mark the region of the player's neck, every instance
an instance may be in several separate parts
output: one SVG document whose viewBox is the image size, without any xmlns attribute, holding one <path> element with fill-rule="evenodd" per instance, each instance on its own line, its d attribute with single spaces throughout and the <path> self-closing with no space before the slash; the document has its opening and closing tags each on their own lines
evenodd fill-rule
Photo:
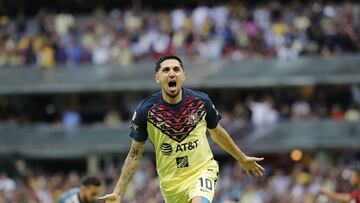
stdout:
<svg viewBox="0 0 360 203">
<path fill-rule="evenodd" d="M 181 88 L 179 92 L 175 97 L 172 97 L 168 95 L 163 91 L 165 90 L 162 90 L 162 96 L 164 101 L 169 104 L 176 104 L 180 102 L 182 98 L 183 91 Z"/>
</svg>

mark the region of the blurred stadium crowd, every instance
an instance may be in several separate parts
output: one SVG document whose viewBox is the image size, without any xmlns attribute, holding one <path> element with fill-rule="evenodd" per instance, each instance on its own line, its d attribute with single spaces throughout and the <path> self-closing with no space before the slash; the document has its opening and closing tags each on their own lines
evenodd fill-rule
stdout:
<svg viewBox="0 0 360 203">
<path fill-rule="evenodd" d="M 343 156 L 337 160 L 305 159 L 301 162 L 295 164 L 288 161 L 279 159 L 275 162 L 279 163 L 283 162 L 283 165 L 279 164 L 269 163 L 265 164 L 267 171 L 266 175 L 262 178 L 248 178 L 238 165 L 231 161 L 221 164 L 221 168 L 220 175 L 214 200 L 214 203 L 323 203 L 330 202 L 327 198 L 319 194 L 320 187 L 340 192 L 347 192 L 352 190 L 348 182 L 350 172 L 347 163 L 356 157 Z M 11 176 L 3 172 L 0 177 L 0 203 L 49 203 L 56 202 L 60 194 L 69 189 L 79 186 L 81 178 L 79 172 L 48 172 L 38 169 L 23 167 Z M 124 197 L 124 203 L 134 203 L 139 202 L 156 203 L 160 203 L 164 202 L 159 189 L 155 168 L 152 161 L 145 158 L 139 170 L 130 184 Z M 119 168 L 109 168 L 97 175 L 101 178 L 103 185 L 103 192 L 110 192 L 117 180 Z M 340 164 L 334 166 L 333 163 Z"/>
<path fill-rule="evenodd" d="M 223 117 L 221 121 L 224 125 L 240 121 L 255 126 L 273 125 L 282 121 L 293 120 L 308 120 L 331 119 L 337 121 L 343 121 L 358 122 L 360 119 L 360 113 L 358 108 L 360 99 L 360 92 L 358 88 L 346 85 L 334 87 L 318 87 L 308 86 L 283 89 L 277 93 L 267 89 L 255 91 L 243 90 L 235 90 L 226 92 L 226 97 L 218 94 L 210 95 L 215 105 L 217 105 Z M 99 125 L 114 127 L 127 124 L 137 103 L 139 102 L 141 98 L 125 102 L 122 98 L 131 96 L 113 93 L 111 101 L 105 102 L 106 98 L 103 94 L 93 97 L 86 97 L 79 94 L 75 105 L 63 106 L 57 105 L 67 103 L 66 100 L 55 100 L 56 96 L 45 96 L 33 97 L 32 99 L 13 96 L 0 96 L 0 129 L 12 128 L 24 125 L 29 125 L 44 124 L 55 127 L 75 128 L 80 126 Z M 29 103 L 32 103 L 32 108 L 28 108 Z M 153 93 L 143 93 L 150 96 Z"/>
<path fill-rule="evenodd" d="M 113 64 L 122 67 L 156 58 L 161 55 L 171 53 L 177 54 L 192 62 L 210 62 L 224 60 L 238 61 L 247 59 L 270 58 L 289 60 L 304 56 L 326 56 L 360 53 L 360 3 L 355 1 L 293 1 L 282 3 L 271 1 L 257 1 L 252 7 L 232 0 L 232 2 L 210 6 L 203 4 L 193 8 L 176 7 L 171 10 L 157 10 L 145 9 L 138 11 L 129 9 L 97 10 L 92 14 L 56 13 L 46 9 L 39 10 L 35 16 L 26 16 L 21 13 L 17 16 L 0 15 L 0 69 L 44 67 L 48 69 L 70 67 L 84 68 L 88 65 L 104 65 Z M 264 178 L 248 178 L 233 161 L 228 161 L 226 157 L 220 157 L 220 175 L 214 203 L 330 203 L 325 197 L 319 195 L 320 186 L 340 192 L 347 192 L 351 190 L 347 182 L 351 164 L 360 163 L 359 156 L 354 154 L 337 155 L 325 160 L 311 156 L 305 157 L 299 162 L 294 162 L 286 155 L 269 155 L 265 160 L 264 165 L 267 170 Z M 272 87 L 260 89 L 207 90 L 210 96 L 221 112 L 223 125 L 244 122 L 254 127 L 272 125 L 285 120 L 313 120 L 328 119 L 358 123 L 360 119 L 360 90 L 353 85 L 315 86 L 294 87 Z M 0 129 L 5 133 L 7 129 L 44 124 L 53 127 L 75 128 L 80 126 L 97 125 L 116 127 L 123 124 L 127 125 L 133 110 L 141 97 L 152 94 L 141 90 L 134 93 L 125 92 L 79 93 L 72 94 L 26 95 L 16 94 L 0 95 Z M 45 168 L 17 162 L 14 170 L 0 171 L 0 203 L 55 203 L 61 193 L 80 184 L 81 172 L 52 171 Z M 127 189 L 124 203 L 163 203 L 153 160 L 145 158 L 140 169 Z M 102 190 L 109 193 L 118 177 L 120 164 L 103 170 L 99 174 L 104 185 Z"/>
<path fill-rule="evenodd" d="M 223 59 L 238 60 L 253 58 L 268 58 L 291 59 L 301 56 L 327 56 L 358 52 L 360 48 L 360 4 L 355 2 L 342 1 L 334 3 L 325 1 L 311 1 L 307 2 L 295 1 L 287 2 L 283 4 L 274 1 L 257 2 L 255 6 L 250 7 L 237 2 L 216 5 L 212 7 L 202 4 L 192 9 L 178 7 L 171 10 L 155 11 L 146 9 L 140 11 L 114 9 L 109 12 L 97 11 L 90 15 L 77 15 L 73 13 L 53 13 L 45 9 L 39 10 L 36 16 L 29 17 L 20 13 L 17 17 L 2 15 L 0 21 L 0 67 L 35 66 L 51 68 L 57 65 L 67 65 L 76 66 L 80 64 L 93 64 L 98 65 L 111 64 L 127 65 L 147 59 L 156 58 L 160 55 L 168 53 L 175 53 L 186 57 L 190 60 L 199 61 L 214 61 Z"/>
</svg>

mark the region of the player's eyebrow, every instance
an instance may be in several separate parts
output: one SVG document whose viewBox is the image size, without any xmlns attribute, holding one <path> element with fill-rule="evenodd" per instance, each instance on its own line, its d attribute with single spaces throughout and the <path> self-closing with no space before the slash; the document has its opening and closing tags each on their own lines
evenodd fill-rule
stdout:
<svg viewBox="0 0 360 203">
<path fill-rule="evenodd" d="M 177 71 L 181 69 L 181 66 L 180 68 L 177 64 L 176 66 L 170 67 L 174 69 L 173 70 Z"/>
<path fill-rule="evenodd" d="M 166 71 L 170 69 L 170 67 L 166 66 L 164 67 L 163 67 L 159 70 L 163 71 Z"/>
<path fill-rule="evenodd" d="M 160 68 L 163 70 L 172 69 L 170 68 L 177 69 L 181 69 L 181 67 L 177 65 L 173 66 L 167 66 Z"/>
</svg>

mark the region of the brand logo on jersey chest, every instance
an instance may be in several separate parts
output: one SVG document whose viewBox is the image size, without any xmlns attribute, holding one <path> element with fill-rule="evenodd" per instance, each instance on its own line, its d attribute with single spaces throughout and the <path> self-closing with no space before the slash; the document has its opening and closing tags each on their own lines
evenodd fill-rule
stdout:
<svg viewBox="0 0 360 203">
<path fill-rule="evenodd" d="M 171 145 L 167 143 L 163 143 L 162 145 L 161 143 L 160 150 L 164 155 L 169 155 L 171 154 L 173 150 Z"/>
</svg>

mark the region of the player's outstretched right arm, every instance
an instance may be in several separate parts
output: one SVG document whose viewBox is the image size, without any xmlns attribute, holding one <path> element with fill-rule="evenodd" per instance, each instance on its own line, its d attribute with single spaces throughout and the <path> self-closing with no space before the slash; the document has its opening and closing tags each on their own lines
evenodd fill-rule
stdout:
<svg viewBox="0 0 360 203">
<path fill-rule="evenodd" d="M 105 200 L 106 203 L 117 203 L 121 202 L 121 197 L 127 186 L 130 181 L 135 173 L 141 162 L 142 156 L 144 149 L 145 143 L 143 142 L 139 142 L 135 140 L 133 140 L 131 144 L 131 147 L 124 164 L 122 168 L 121 174 L 119 179 L 112 193 L 98 198 L 100 200 Z"/>
</svg>

